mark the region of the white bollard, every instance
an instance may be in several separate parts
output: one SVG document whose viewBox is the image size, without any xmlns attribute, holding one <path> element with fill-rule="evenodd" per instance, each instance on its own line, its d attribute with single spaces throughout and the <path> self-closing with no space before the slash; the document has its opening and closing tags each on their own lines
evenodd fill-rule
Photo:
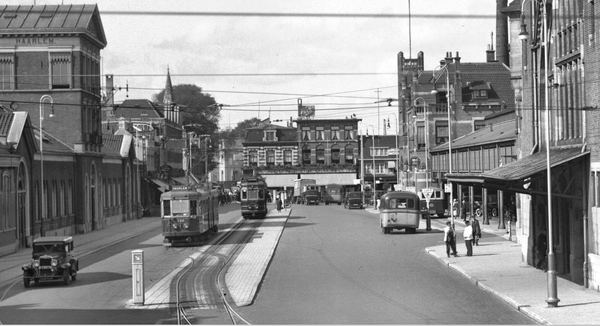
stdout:
<svg viewBox="0 0 600 326">
<path fill-rule="evenodd" d="M 143 305 L 145 300 L 144 277 L 144 250 L 133 250 L 132 253 L 132 282 L 133 290 L 132 288 L 133 296 L 133 304 L 139 304 Z"/>
</svg>

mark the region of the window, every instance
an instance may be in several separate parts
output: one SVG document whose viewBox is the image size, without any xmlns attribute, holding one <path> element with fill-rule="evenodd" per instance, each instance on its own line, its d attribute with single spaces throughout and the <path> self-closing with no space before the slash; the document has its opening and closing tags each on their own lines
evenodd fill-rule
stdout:
<svg viewBox="0 0 600 326">
<path fill-rule="evenodd" d="M 417 149 L 421 150 L 425 149 L 426 145 L 425 127 L 423 126 L 417 126 Z"/>
<path fill-rule="evenodd" d="M 345 163 L 348 164 L 354 164 L 354 159 L 353 148 L 351 145 L 347 145 L 345 148 Z"/>
<path fill-rule="evenodd" d="M 310 127 L 302 127 L 301 138 L 302 136 L 301 140 L 306 141 L 311 140 L 310 133 Z"/>
<path fill-rule="evenodd" d="M 276 130 L 265 130 L 264 133 L 264 141 L 277 141 L 276 132 Z"/>
<path fill-rule="evenodd" d="M 333 140 L 340 140 L 340 130 L 339 126 L 332 126 L 331 128 L 330 135 L 330 139 Z"/>
<path fill-rule="evenodd" d="M 304 146 L 302 150 L 302 162 L 304 165 L 308 165 L 311 164 L 311 151 L 309 147 L 308 146 Z"/>
<path fill-rule="evenodd" d="M 249 153 L 248 158 L 249 156 L 249 165 L 252 166 L 258 166 L 258 154 L 256 150 L 250 150 Z"/>
<path fill-rule="evenodd" d="M 51 69 L 52 83 L 52 89 L 67 89 L 71 88 L 71 54 L 51 54 L 50 65 Z"/>
<path fill-rule="evenodd" d="M 355 133 L 352 126 L 345 126 L 344 131 L 344 140 L 352 140 L 356 138 L 355 135 Z"/>
<path fill-rule="evenodd" d="M 404 198 L 391 198 L 389 202 L 389 207 L 392 208 L 405 208 L 412 209 L 416 208 L 414 199 Z"/>
<path fill-rule="evenodd" d="M 273 150 L 267 150 L 266 153 L 266 162 L 267 166 L 274 166 L 275 164 L 275 151 Z"/>
<path fill-rule="evenodd" d="M 284 165 L 289 166 L 293 165 L 292 164 L 292 150 L 284 150 L 283 154 L 284 160 Z"/>
<path fill-rule="evenodd" d="M 0 57 L 0 90 L 13 90 L 14 88 L 15 77 L 14 74 L 14 56 L 11 54 L 2 54 Z"/>
<path fill-rule="evenodd" d="M 198 205 L 196 200 L 190 200 L 190 216 L 193 215 L 197 215 L 197 207 Z"/>
<path fill-rule="evenodd" d="M 449 138 L 448 132 L 448 127 L 447 122 L 441 122 L 443 123 L 438 122 L 437 124 L 436 122 L 436 145 L 447 143 Z"/>
<path fill-rule="evenodd" d="M 485 126 L 485 121 L 483 120 L 474 120 L 474 131 L 476 131 L 484 128 Z"/>
<path fill-rule="evenodd" d="M 473 98 L 487 98 L 487 90 L 473 90 L 472 95 L 473 93 Z"/>
<path fill-rule="evenodd" d="M 339 164 L 340 162 L 340 149 L 339 147 L 334 145 L 331 149 L 331 163 L 334 164 Z"/>
<path fill-rule="evenodd" d="M 323 146 L 318 146 L 316 149 L 316 163 L 319 164 L 325 164 L 325 150 Z"/>
<path fill-rule="evenodd" d="M 325 140 L 325 134 L 324 127 L 316 127 L 316 140 L 321 140 L 319 141 Z"/>
</svg>

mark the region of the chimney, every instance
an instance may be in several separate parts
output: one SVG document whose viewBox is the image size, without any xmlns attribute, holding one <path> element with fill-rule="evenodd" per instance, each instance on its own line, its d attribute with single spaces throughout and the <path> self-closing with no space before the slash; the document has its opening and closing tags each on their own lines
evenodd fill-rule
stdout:
<svg viewBox="0 0 600 326">
<path fill-rule="evenodd" d="M 486 52 L 486 62 L 492 62 L 496 61 L 495 58 L 495 52 L 493 48 L 493 31 L 491 34 L 491 41 L 492 43 L 488 45 L 488 49 Z"/>
<path fill-rule="evenodd" d="M 496 17 L 496 38 L 497 60 L 498 61 L 505 64 L 505 65 L 509 66 L 509 58 L 508 25 L 508 19 L 506 15 L 500 12 L 503 8 L 507 7 L 507 0 L 496 0 L 497 4 Z"/>
</svg>

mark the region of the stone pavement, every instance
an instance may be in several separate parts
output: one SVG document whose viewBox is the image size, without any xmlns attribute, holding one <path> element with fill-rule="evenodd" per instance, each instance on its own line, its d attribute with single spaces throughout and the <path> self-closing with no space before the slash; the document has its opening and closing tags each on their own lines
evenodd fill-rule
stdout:
<svg viewBox="0 0 600 326">
<path fill-rule="evenodd" d="M 489 225 L 482 225 L 482 237 L 479 242 L 479 246 L 474 246 L 472 257 L 466 256 L 466 247 L 462 238 L 464 223 L 461 219 L 456 219 L 457 245 L 458 257 L 447 257 L 442 231 L 445 226 L 446 219 L 432 219 L 432 232 L 439 232 L 439 239 L 438 244 L 425 249 L 429 254 L 438 259 L 443 265 L 460 273 L 472 281 L 474 285 L 499 297 L 513 307 L 541 324 L 580 325 L 600 325 L 600 292 L 586 288 L 563 278 L 559 276 L 557 280 L 557 296 L 560 300 L 557 307 L 549 307 L 545 300 L 548 298 L 547 285 L 547 274 L 543 271 L 528 265 L 522 260 L 521 245 L 509 240 L 506 229 L 498 229 L 498 220 L 492 220 Z M 422 220 L 420 229 L 426 229 L 426 222 Z M 366 210 L 373 214 L 379 213 L 371 208 Z"/>
<path fill-rule="evenodd" d="M 243 306 L 250 305 L 253 301 L 258 287 L 263 278 L 267 268 L 272 258 L 285 225 L 291 212 L 291 208 L 280 211 L 271 210 L 258 228 L 252 241 L 247 243 L 228 269 L 226 273 L 225 281 L 230 294 L 237 306 Z"/>
</svg>

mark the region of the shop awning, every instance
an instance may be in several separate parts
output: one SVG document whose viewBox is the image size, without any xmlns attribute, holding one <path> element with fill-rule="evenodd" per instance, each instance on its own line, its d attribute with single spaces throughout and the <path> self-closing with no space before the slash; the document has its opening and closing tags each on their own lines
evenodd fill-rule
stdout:
<svg viewBox="0 0 600 326">
<path fill-rule="evenodd" d="M 529 183 L 536 178 L 545 177 L 547 166 L 547 158 L 546 151 L 533 154 L 521 159 L 488 171 L 477 173 L 454 173 L 446 175 L 448 181 L 460 184 L 467 185 L 479 186 L 487 188 L 513 191 L 523 193 L 532 193 L 528 189 Z M 584 147 L 577 146 L 575 147 L 555 147 L 550 149 L 550 167 L 553 168 L 563 166 L 567 167 L 569 163 L 588 154 Z"/>
<path fill-rule="evenodd" d="M 152 182 L 157 185 L 159 190 L 162 192 L 168 191 L 170 187 L 169 186 L 167 183 L 161 180 L 157 179 L 151 179 Z"/>
</svg>

